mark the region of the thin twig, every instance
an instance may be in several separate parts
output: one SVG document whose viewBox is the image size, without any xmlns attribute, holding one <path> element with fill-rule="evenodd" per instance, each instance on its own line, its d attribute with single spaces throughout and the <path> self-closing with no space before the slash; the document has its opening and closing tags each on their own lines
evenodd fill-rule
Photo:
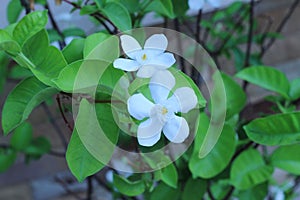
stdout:
<svg viewBox="0 0 300 200">
<path fill-rule="evenodd" d="M 57 134 L 61 140 L 62 144 L 64 145 L 65 149 L 67 148 L 68 144 L 61 129 L 60 128 L 51 112 L 48 107 L 45 103 L 42 103 L 42 106 L 44 110 L 49 118 L 49 120 L 55 130 Z"/>
<path fill-rule="evenodd" d="M 92 178 L 94 177 L 90 176 L 88 177 L 87 178 L 87 200 L 92 200 L 93 188 Z"/>
<path fill-rule="evenodd" d="M 49 150 L 51 151 L 47 154 L 58 157 L 65 158 L 65 152 L 58 152 L 53 150 Z"/>
<path fill-rule="evenodd" d="M 31 12 L 30 3 L 26 0 L 20 0 L 21 4 L 25 9 L 25 11 L 26 15 L 30 13 Z"/>
<path fill-rule="evenodd" d="M 71 132 L 73 132 L 73 128 L 67 119 L 64 113 L 61 102 L 59 94 L 57 94 L 56 99 L 59 109 L 59 110 L 64 121 L 67 127 L 68 127 Z"/>
<path fill-rule="evenodd" d="M 185 66 L 185 62 L 183 57 L 180 55 L 183 55 L 182 41 L 181 38 L 177 38 L 177 42 L 179 53 L 180 54 L 179 57 L 180 69 L 184 72 L 186 72 Z M 176 17 L 174 20 L 174 27 L 177 32 L 181 32 L 179 20 Z M 180 37 L 179 34 L 178 37 Z"/>
<path fill-rule="evenodd" d="M 46 3 L 45 7 L 44 5 L 45 9 L 49 10 L 48 11 L 48 15 L 50 19 L 51 23 L 53 27 L 61 38 L 63 39 L 61 40 L 57 41 L 59 42 L 60 49 L 63 49 L 66 45 L 65 40 L 64 42 L 64 37 L 65 37 L 58 26 L 51 11 L 47 2 Z"/>
<path fill-rule="evenodd" d="M 215 200 L 216 199 L 213 195 L 213 194 L 211 190 L 211 186 L 210 181 L 208 181 L 207 190 L 208 195 L 211 200 Z"/>
<path fill-rule="evenodd" d="M 276 31 L 277 33 L 281 33 L 282 30 L 292 15 L 296 9 L 298 5 L 300 2 L 300 0 L 295 0 L 289 8 L 285 16 L 282 20 L 278 27 L 277 27 Z M 276 38 L 271 38 L 273 39 L 270 39 L 268 43 L 263 46 L 260 56 L 263 57 L 263 56 L 269 48 L 273 45 L 276 40 Z"/>
<path fill-rule="evenodd" d="M 201 8 L 198 12 L 196 23 L 196 30 L 195 37 L 197 42 L 200 43 L 201 38 L 200 34 L 201 36 L 201 25 L 200 25 L 202 18 L 202 10 Z"/>
<path fill-rule="evenodd" d="M 71 190 L 70 190 L 68 186 L 64 181 L 59 178 L 55 176 L 54 178 L 56 182 L 60 183 L 60 184 L 67 193 L 72 195 L 75 199 L 80 200 L 82 200 L 82 198 L 77 194 Z"/>
</svg>

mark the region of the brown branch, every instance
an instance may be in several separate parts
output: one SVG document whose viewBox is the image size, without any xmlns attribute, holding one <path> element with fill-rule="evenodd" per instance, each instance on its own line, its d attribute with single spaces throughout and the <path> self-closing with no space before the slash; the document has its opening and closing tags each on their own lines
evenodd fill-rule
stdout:
<svg viewBox="0 0 300 200">
<path fill-rule="evenodd" d="M 295 0 L 289 8 L 285 16 L 282 20 L 278 27 L 277 27 L 276 31 L 277 33 L 281 33 L 282 30 L 292 15 L 296 9 L 298 5 L 300 2 L 300 0 Z M 261 53 L 261 57 L 263 57 L 263 56 L 269 48 L 273 45 L 276 40 L 276 38 L 271 38 L 273 39 L 270 39 L 268 43 L 263 46 Z"/>
<path fill-rule="evenodd" d="M 57 94 L 56 99 L 59 109 L 59 110 L 64 121 L 66 125 L 69 129 L 72 133 L 73 132 L 73 128 L 67 119 L 65 115 L 62 107 L 61 100 L 59 94 Z"/>
</svg>

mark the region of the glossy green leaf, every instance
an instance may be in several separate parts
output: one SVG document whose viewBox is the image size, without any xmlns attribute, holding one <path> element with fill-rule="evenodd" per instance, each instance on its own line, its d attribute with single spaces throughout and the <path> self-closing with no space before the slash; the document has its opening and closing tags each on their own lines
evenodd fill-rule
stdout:
<svg viewBox="0 0 300 200">
<path fill-rule="evenodd" d="M 103 13 L 114 23 L 116 27 L 122 31 L 130 30 L 132 28 L 132 24 L 130 15 L 128 11 L 122 4 L 115 2 L 110 2 L 106 4 L 102 10 Z"/>
<path fill-rule="evenodd" d="M 8 65 L 10 60 L 7 55 L 3 52 L 0 51 L 0 95 L 6 83 L 6 79 L 8 74 Z"/>
<path fill-rule="evenodd" d="M 157 199 L 165 200 L 163 199 L 168 200 L 166 199 L 178 200 L 180 199 L 180 195 L 181 191 L 179 189 L 175 189 L 163 183 L 160 183 L 154 190 L 150 195 L 150 200 L 159 200 Z"/>
<path fill-rule="evenodd" d="M 182 200 L 197 200 L 202 199 L 207 189 L 207 183 L 205 180 L 201 179 L 195 179 L 189 178 L 184 187 L 184 190 L 182 196 Z"/>
<path fill-rule="evenodd" d="M 10 140 L 10 143 L 13 148 L 19 151 L 21 151 L 25 149 L 29 146 L 32 141 L 32 128 L 31 124 L 25 122 L 19 126 L 15 129 L 13 134 Z"/>
<path fill-rule="evenodd" d="M 146 189 L 145 184 L 143 180 L 134 181 L 130 181 L 127 179 L 114 173 L 113 176 L 113 183 L 117 190 L 121 193 L 127 196 L 136 196 L 142 194 L 145 190 Z"/>
<path fill-rule="evenodd" d="M 161 177 L 162 181 L 171 187 L 176 188 L 177 188 L 178 176 L 177 170 L 173 164 L 171 164 L 167 166 L 166 167 L 161 169 Z"/>
<path fill-rule="evenodd" d="M 248 124 L 243 127 L 246 132 L 247 136 L 252 140 L 257 143 L 265 145 L 287 145 L 296 143 L 300 141 L 300 112 L 295 112 L 293 113 L 279 114 L 273 115 L 263 118 L 258 118 L 252 121 Z"/>
<path fill-rule="evenodd" d="M 140 4 L 139 0 L 120 0 L 119 2 L 130 12 L 128 13 L 132 13 L 132 14 L 136 12 L 139 12 L 140 8 Z"/>
<path fill-rule="evenodd" d="M 267 183 L 264 183 L 260 184 L 255 186 L 255 187 L 245 190 L 239 191 L 238 196 L 237 194 L 238 199 L 247 200 L 252 200 L 265 199 L 268 193 L 268 185 Z"/>
<path fill-rule="evenodd" d="M 73 39 L 70 44 L 69 44 L 62 50 L 63 56 L 64 54 L 65 59 L 69 64 L 78 60 L 82 60 L 83 58 L 83 52 L 85 41 L 84 39 Z"/>
<path fill-rule="evenodd" d="M 94 174 L 102 169 L 105 165 L 93 157 L 86 148 L 82 142 L 78 134 L 76 129 L 74 129 L 68 147 L 66 154 L 66 158 L 69 168 L 78 181 L 81 182 L 87 177 Z"/>
<path fill-rule="evenodd" d="M 53 78 L 57 78 L 62 69 L 68 65 L 61 51 L 59 51 L 55 46 L 49 46 L 49 42 L 47 32 L 43 29 L 37 33 L 27 40 L 23 47 L 24 57 L 21 61 L 25 60 L 24 59 L 29 61 L 27 66 L 38 79 L 45 84 L 50 86 L 55 87 L 55 85 L 52 81 Z M 20 61 L 19 59 L 14 58 L 15 60 Z M 19 62 L 20 66 L 23 64 Z"/>
<path fill-rule="evenodd" d="M 117 125 L 115 123 L 113 118 L 110 104 L 90 104 L 85 98 L 80 102 L 78 114 L 76 120 L 74 130 L 76 130 L 78 137 L 74 136 L 75 140 L 68 148 L 67 158 L 68 164 L 72 172 L 79 181 L 81 181 L 88 176 L 93 174 L 100 170 L 104 166 L 108 163 L 114 151 L 115 145 L 117 143 L 119 130 Z M 90 162 L 93 162 L 92 166 Z"/>
<path fill-rule="evenodd" d="M 265 89 L 276 92 L 286 98 L 289 98 L 289 94 L 290 86 L 289 82 L 285 75 L 280 71 L 276 69 L 271 67 L 261 66 L 253 66 L 243 70 L 236 74 L 236 77 L 247 81 L 251 83 L 259 86 Z"/>
<path fill-rule="evenodd" d="M 8 75 L 8 77 L 15 79 L 24 79 L 34 75 L 32 73 L 29 69 L 27 69 L 18 65 L 15 65 L 10 71 Z"/>
<path fill-rule="evenodd" d="M 20 1 L 18 0 L 11 0 L 8 5 L 7 8 L 7 19 L 10 24 L 17 22 L 18 19 L 20 15 L 22 10 L 23 10 L 23 8 Z"/>
<path fill-rule="evenodd" d="M 189 161 L 189 168 L 192 173 L 193 177 L 210 178 L 215 176 L 225 169 L 229 163 L 235 151 L 236 142 L 234 130 L 230 126 L 226 125 L 224 126 L 219 139 L 216 144 L 212 150 L 209 154 L 203 158 L 199 158 L 199 152 L 200 144 L 202 144 L 208 128 L 210 123 L 208 117 L 204 114 L 200 114 L 199 122 L 199 126 L 195 140 L 194 146 L 194 150 L 191 158 Z"/>
<path fill-rule="evenodd" d="M 167 17 L 172 19 L 176 16 L 174 14 L 172 0 L 153 0 L 146 9 L 146 11 L 153 11 L 159 14 Z"/>
<path fill-rule="evenodd" d="M 267 166 L 264 161 L 261 155 L 258 151 L 253 149 L 249 149 L 240 154 L 234 161 L 231 168 L 230 175 L 230 182 L 238 189 L 245 190 L 243 189 L 248 189 L 254 186 L 264 182 L 268 180 L 271 176 L 273 172 L 273 168 L 271 166 Z"/>
<path fill-rule="evenodd" d="M 300 78 L 298 78 L 293 80 L 292 80 L 290 84 L 290 92 L 289 94 L 292 100 L 296 100 L 300 98 Z"/>
<path fill-rule="evenodd" d="M 5 171 L 11 167 L 14 163 L 17 157 L 17 153 L 11 149 L 0 149 L 0 173 L 1 173 Z"/>
<path fill-rule="evenodd" d="M 17 127 L 26 120 L 34 108 L 44 101 L 50 98 L 56 93 L 58 92 L 55 88 L 48 87 L 39 81 L 35 77 L 31 77 L 24 80 L 20 83 L 11 91 L 6 100 L 2 112 L 2 125 L 5 136 L 11 131 Z"/>
<path fill-rule="evenodd" d="M 49 141 L 49 140 L 42 136 L 39 137 L 35 138 L 34 138 L 29 146 L 25 149 L 24 148 L 24 153 L 30 156 L 32 157 L 30 158 L 38 159 L 43 155 L 47 153 L 51 150 L 51 145 Z"/>
<path fill-rule="evenodd" d="M 293 144 L 295 145 L 282 146 L 276 149 L 273 153 L 270 160 L 273 166 L 284 170 L 288 172 L 296 175 L 300 175 L 300 154 L 297 152 L 300 152 L 300 144 Z"/>
<path fill-rule="evenodd" d="M 36 11 L 27 15 L 19 21 L 15 28 L 13 32 L 13 35 L 17 42 L 22 46 L 27 39 L 31 37 L 38 32 L 43 29 L 46 25 L 48 20 L 47 15 L 47 11 Z"/>
<path fill-rule="evenodd" d="M 229 76 L 223 73 L 221 74 L 225 88 L 226 96 L 226 119 L 228 119 L 232 117 L 234 115 L 238 113 L 242 110 L 246 103 L 246 95 L 242 88 Z"/>
<path fill-rule="evenodd" d="M 38 32 L 31 37 L 27 39 L 22 48 L 22 52 L 26 58 L 26 59 L 30 60 L 30 62 L 34 65 L 29 65 L 28 68 L 36 68 L 36 67 L 41 65 L 44 61 L 45 57 L 48 53 L 49 40 L 48 37 L 47 33 L 45 29 L 42 29 L 42 30 Z"/>
<path fill-rule="evenodd" d="M 0 30 L 0 51 L 6 51 L 13 55 L 14 55 L 18 54 L 21 50 L 21 47 L 17 44 L 19 43 L 15 42 L 9 34 L 9 33 L 4 30 Z"/>
<path fill-rule="evenodd" d="M 173 10 L 174 10 L 174 14 L 178 17 L 184 16 L 188 9 L 189 9 L 188 2 L 187 0 L 172 0 Z"/>
<path fill-rule="evenodd" d="M 68 28 L 63 30 L 62 33 L 64 36 L 65 37 L 76 36 L 81 37 L 85 37 L 85 33 L 84 30 L 81 29 L 76 27 L 72 27 L 74 28 Z"/>
</svg>

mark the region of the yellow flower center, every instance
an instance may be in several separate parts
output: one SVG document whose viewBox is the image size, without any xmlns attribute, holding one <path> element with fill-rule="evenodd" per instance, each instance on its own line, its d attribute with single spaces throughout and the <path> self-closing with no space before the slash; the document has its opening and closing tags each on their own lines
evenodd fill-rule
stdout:
<svg viewBox="0 0 300 200">
<path fill-rule="evenodd" d="M 167 114 L 168 112 L 167 108 L 163 107 L 161 112 L 162 112 L 163 115 Z"/>
<path fill-rule="evenodd" d="M 147 58 L 147 56 L 148 55 L 144 54 L 143 53 L 142 60 L 146 60 Z"/>
</svg>

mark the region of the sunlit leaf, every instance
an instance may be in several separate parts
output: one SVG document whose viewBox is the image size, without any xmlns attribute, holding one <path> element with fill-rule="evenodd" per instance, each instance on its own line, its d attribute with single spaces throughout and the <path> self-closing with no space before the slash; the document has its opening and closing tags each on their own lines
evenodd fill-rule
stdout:
<svg viewBox="0 0 300 200">
<path fill-rule="evenodd" d="M 246 133 L 250 139 L 257 143 L 265 145 L 287 145 L 296 143 L 300 141 L 300 112 L 296 112 L 292 113 L 280 114 L 273 115 L 263 118 L 258 118 L 252 121 L 248 124 L 243 127 Z"/>
<path fill-rule="evenodd" d="M 20 83 L 11 91 L 6 100 L 2 112 L 2 125 L 4 134 L 8 134 L 11 131 L 17 127 L 27 119 L 34 108 L 44 101 L 48 99 L 53 95 L 58 92 L 55 88 L 48 87 L 42 83 L 34 77 L 31 77 L 26 79 Z"/>
</svg>

